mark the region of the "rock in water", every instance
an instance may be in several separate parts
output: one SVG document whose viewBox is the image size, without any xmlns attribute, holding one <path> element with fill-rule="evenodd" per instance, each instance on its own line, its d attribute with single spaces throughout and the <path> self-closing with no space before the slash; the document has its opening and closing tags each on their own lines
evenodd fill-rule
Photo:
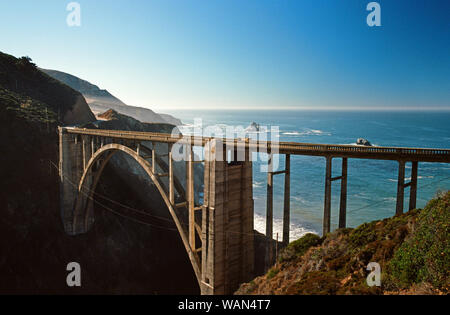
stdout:
<svg viewBox="0 0 450 315">
<path fill-rule="evenodd" d="M 246 128 L 246 131 L 251 132 L 259 132 L 260 130 L 260 125 L 255 122 L 252 122 L 249 127 Z"/>
<path fill-rule="evenodd" d="M 359 138 L 356 143 L 358 145 L 368 146 L 372 146 L 372 145 L 368 140 L 363 138 Z"/>
</svg>

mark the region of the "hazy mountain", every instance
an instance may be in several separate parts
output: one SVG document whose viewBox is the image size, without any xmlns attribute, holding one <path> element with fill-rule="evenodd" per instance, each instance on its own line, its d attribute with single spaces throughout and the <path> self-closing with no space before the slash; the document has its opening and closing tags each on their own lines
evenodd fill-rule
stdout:
<svg viewBox="0 0 450 315">
<path fill-rule="evenodd" d="M 97 86 L 70 74 L 54 70 L 40 69 L 55 79 L 60 81 L 83 94 L 92 111 L 96 114 L 102 113 L 110 109 L 112 109 L 120 113 L 134 118 L 142 122 L 151 123 L 168 123 L 174 125 L 181 125 L 182 123 L 179 119 L 167 114 L 160 114 L 146 108 L 127 105 L 106 90 L 102 90 Z"/>
</svg>

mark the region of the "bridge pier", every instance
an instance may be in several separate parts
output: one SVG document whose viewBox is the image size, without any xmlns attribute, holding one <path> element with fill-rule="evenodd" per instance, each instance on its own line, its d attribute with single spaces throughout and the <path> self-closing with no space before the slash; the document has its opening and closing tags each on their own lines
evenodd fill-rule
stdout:
<svg viewBox="0 0 450 315">
<path fill-rule="evenodd" d="M 339 213 L 339 228 L 346 228 L 346 219 L 347 197 L 347 182 L 348 162 L 348 158 L 342 158 L 342 172 L 341 176 L 332 178 L 332 156 L 327 156 L 326 159 L 325 191 L 324 204 L 323 231 L 323 235 L 330 233 L 331 229 L 331 202 L 332 182 L 337 180 L 341 180 L 340 208 Z"/>
<path fill-rule="evenodd" d="M 273 158 L 272 154 L 269 154 L 268 166 L 267 183 L 267 187 L 266 210 L 266 236 L 268 241 L 265 262 L 266 269 L 273 265 L 274 261 L 273 254 L 273 179 L 274 177 L 272 160 Z"/>
<path fill-rule="evenodd" d="M 342 161 L 342 168 L 341 189 L 340 203 L 339 222 L 339 228 L 345 228 L 346 226 L 347 198 L 347 182 L 348 162 L 348 158 L 343 158 Z"/>
<path fill-rule="evenodd" d="M 330 156 L 326 157 L 326 166 L 325 189 L 324 206 L 323 227 L 323 235 L 324 235 L 330 232 L 331 226 L 331 190 L 332 162 L 332 158 L 333 157 Z"/>
<path fill-rule="evenodd" d="M 289 244 L 290 238 L 290 163 L 291 157 L 288 153 L 285 157 L 285 173 L 284 196 L 284 202 L 283 225 L 283 243 L 285 246 Z"/>
<path fill-rule="evenodd" d="M 405 161 L 399 161 L 398 177 L 397 194 L 396 211 L 396 215 L 400 215 L 403 214 L 404 208 L 404 198 L 405 178 Z"/>
<path fill-rule="evenodd" d="M 268 166 L 267 185 L 266 212 L 266 235 L 268 242 L 265 260 L 266 269 L 270 268 L 274 263 L 276 258 L 273 254 L 273 242 L 274 244 L 273 235 L 273 192 L 274 176 L 276 175 L 285 174 L 284 191 L 283 220 L 283 239 L 282 241 L 284 245 L 289 245 L 290 221 L 290 158 L 291 158 L 290 154 L 286 154 L 285 159 L 285 170 L 281 171 L 273 172 L 273 165 L 272 163 L 273 155 L 269 154 Z"/>
<path fill-rule="evenodd" d="M 418 169 L 418 162 L 413 160 L 412 164 L 411 175 L 410 194 L 409 210 L 411 210 L 416 209 L 417 193 L 417 189 Z"/>
<path fill-rule="evenodd" d="M 416 208 L 417 192 L 418 167 L 418 161 L 412 161 L 411 176 L 411 181 L 405 184 L 405 168 L 406 162 L 402 160 L 398 162 L 399 164 L 398 177 L 397 194 L 396 211 L 396 215 L 401 215 L 404 211 L 404 189 L 408 187 L 410 188 L 409 210 L 412 210 Z"/>
<path fill-rule="evenodd" d="M 254 272 L 254 242 L 253 219 L 252 172 L 252 165 L 247 149 L 245 161 L 229 163 L 225 160 L 223 142 L 214 138 L 205 145 L 205 168 L 204 201 L 202 217 L 202 268 L 201 293 L 206 295 L 219 294 L 232 294 L 240 284 L 251 280 Z"/>
<path fill-rule="evenodd" d="M 93 222 L 83 219 L 85 216 L 85 211 L 80 211 L 80 209 L 85 209 L 89 212 L 92 205 L 89 191 L 79 190 L 79 184 L 85 170 L 87 162 L 92 155 L 92 146 L 88 137 L 84 136 L 73 135 L 66 132 L 64 128 L 59 128 L 59 151 L 60 195 L 60 203 L 61 215 L 66 233 L 69 235 L 74 235 L 86 232 L 89 227 Z M 89 172 L 86 177 L 86 183 L 91 184 L 93 180 L 93 173 Z"/>
</svg>

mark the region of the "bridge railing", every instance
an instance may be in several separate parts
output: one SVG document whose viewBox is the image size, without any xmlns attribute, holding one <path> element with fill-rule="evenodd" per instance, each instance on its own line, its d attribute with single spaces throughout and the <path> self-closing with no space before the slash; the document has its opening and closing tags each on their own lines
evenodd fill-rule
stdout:
<svg viewBox="0 0 450 315">
<path fill-rule="evenodd" d="M 425 161 L 429 160 L 435 162 L 450 162 L 450 149 L 428 148 L 388 147 L 368 146 L 346 145 L 322 144 L 289 142 L 258 141 L 246 138 L 247 139 L 220 139 L 227 144 L 232 144 L 237 148 L 244 146 L 251 149 L 265 152 L 264 150 L 281 154 L 329 156 L 329 155 L 379 159 L 396 160 L 401 160 L 405 159 Z M 116 138 L 140 141 L 148 141 L 168 143 L 184 143 L 197 146 L 199 145 L 203 146 L 213 138 L 209 137 L 173 135 L 165 133 L 142 132 L 128 131 L 106 130 L 75 128 L 64 128 L 68 133 L 95 136 Z"/>
</svg>

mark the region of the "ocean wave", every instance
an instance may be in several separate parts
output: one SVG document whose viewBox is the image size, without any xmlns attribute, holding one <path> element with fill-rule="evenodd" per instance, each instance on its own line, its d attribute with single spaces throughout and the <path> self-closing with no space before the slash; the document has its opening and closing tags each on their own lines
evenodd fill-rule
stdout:
<svg viewBox="0 0 450 315">
<path fill-rule="evenodd" d="M 254 181 L 253 184 L 253 188 L 258 188 L 263 187 L 264 182 L 262 182 Z"/>
<path fill-rule="evenodd" d="M 305 199 L 302 198 L 298 196 L 291 196 L 291 200 L 292 199 L 297 202 L 301 203 L 305 203 Z"/>
<path fill-rule="evenodd" d="M 316 231 L 291 223 L 290 228 L 290 241 L 296 240 L 300 238 L 309 233 L 319 234 Z M 275 218 L 273 220 L 273 238 L 276 239 L 278 234 L 278 240 L 282 242 L 283 228 L 283 220 Z M 255 213 L 254 218 L 254 228 L 259 232 L 265 234 L 266 226 L 266 218 L 260 215 Z"/>
<path fill-rule="evenodd" d="M 284 132 L 283 135 L 299 135 L 302 133 L 298 132 Z"/>
<path fill-rule="evenodd" d="M 312 129 L 306 132 L 309 132 L 307 133 L 316 134 L 324 134 L 326 133 L 320 130 L 316 130 Z"/>
<path fill-rule="evenodd" d="M 360 146 L 365 147 L 364 145 L 360 145 L 355 142 L 353 143 L 345 143 L 341 145 L 345 145 Z M 379 147 L 379 145 L 377 144 L 372 144 L 372 147 Z"/>
<path fill-rule="evenodd" d="M 433 176 L 429 175 L 431 176 L 419 176 L 416 178 L 421 179 L 432 179 L 435 177 Z M 396 182 L 399 180 L 397 179 L 387 179 L 392 182 Z M 409 181 L 413 178 L 409 177 L 407 177 L 406 176 L 405 181 Z"/>
<path fill-rule="evenodd" d="M 281 134 L 288 136 L 308 136 L 312 135 L 323 136 L 331 136 L 332 134 L 328 132 L 320 130 L 312 129 L 308 129 L 304 131 L 290 131 L 284 132 Z"/>
<path fill-rule="evenodd" d="M 270 132 L 270 130 L 263 130 L 257 131 L 245 130 L 245 132 L 247 135 L 254 134 L 269 134 Z"/>
</svg>

